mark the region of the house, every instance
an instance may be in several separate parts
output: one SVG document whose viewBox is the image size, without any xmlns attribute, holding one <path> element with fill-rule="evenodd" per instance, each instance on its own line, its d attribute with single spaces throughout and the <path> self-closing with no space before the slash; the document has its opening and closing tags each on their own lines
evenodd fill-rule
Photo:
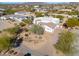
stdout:
<svg viewBox="0 0 79 59">
<path fill-rule="evenodd" d="M 1 8 L 0 7 L 0 11 L 5 11 L 7 9 Z"/>
<path fill-rule="evenodd" d="M 18 15 L 10 14 L 12 15 L 9 15 L 1 16 L 0 19 L 5 20 L 9 19 L 21 22 L 23 20 L 28 18 L 26 16 Z"/>
<path fill-rule="evenodd" d="M 1 8 L 0 9 L 0 16 L 3 16 L 4 15 L 4 11 L 7 9 Z"/>
<path fill-rule="evenodd" d="M 36 16 L 33 14 L 30 13 L 32 12 L 23 12 L 19 11 L 21 12 L 16 12 L 13 14 L 2 16 L 1 15 L 0 19 L 5 20 L 9 19 L 21 22 L 23 20 L 28 18 L 31 19 L 32 19 Z"/>
<path fill-rule="evenodd" d="M 9 18 L 14 20 L 17 21 L 21 22 L 23 20 L 28 18 L 26 16 L 18 15 L 11 15 Z"/>
<path fill-rule="evenodd" d="M 0 15 L 1 17 L 4 13 L 5 12 L 0 11 Z"/>
<path fill-rule="evenodd" d="M 20 12 L 16 12 L 13 14 L 18 15 L 27 16 L 31 14 L 31 12 L 19 11 Z"/>
<path fill-rule="evenodd" d="M 34 8 L 39 8 L 39 5 L 35 5 Z"/>
<path fill-rule="evenodd" d="M 61 9 L 58 11 L 63 11 L 70 12 L 73 10 L 69 9 Z"/>
<path fill-rule="evenodd" d="M 64 8 L 65 7 L 60 6 L 62 7 L 58 6 L 54 6 L 53 9 L 54 10 L 60 10 Z"/>
<path fill-rule="evenodd" d="M 58 18 L 54 18 L 50 16 L 48 17 L 40 17 L 34 18 L 33 24 L 36 24 L 42 26 L 45 30 L 47 32 L 53 32 L 58 26 L 59 28 L 59 24 L 60 20 Z"/>
<path fill-rule="evenodd" d="M 36 15 L 31 12 L 21 11 L 17 12 L 15 12 L 14 15 L 17 15 L 24 16 L 28 18 L 36 17 L 34 16 Z"/>
<path fill-rule="evenodd" d="M 37 12 L 48 12 L 48 10 L 43 8 L 38 8 L 34 10 Z"/>
</svg>

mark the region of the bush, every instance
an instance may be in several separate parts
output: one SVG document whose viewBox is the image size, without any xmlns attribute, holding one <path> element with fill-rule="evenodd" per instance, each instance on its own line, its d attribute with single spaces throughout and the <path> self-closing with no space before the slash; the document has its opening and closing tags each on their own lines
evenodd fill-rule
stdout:
<svg viewBox="0 0 79 59">
<path fill-rule="evenodd" d="M 55 47 L 61 51 L 65 54 L 67 55 L 72 54 L 74 53 L 75 49 L 75 47 L 71 45 L 73 45 L 75 41 L 75 36 L 72 32 L 66 31 L 64 31 L 60 33 L 59 39 L 57 43 L 56 42 Z"/>
<path fill-rule="evenodd" d="M 32 32 L 36 34 L 40 35 L 44 33 L 44 29 L 40 26 L 38 25 L 33 25 L 31 29 Z"/>
<path fill-rule="evenodd" d="M 77 18 L 70 18 L 72 19 L 68 19 L 68 21 L 66 23 L 68 27 L 72 27 L 79 26 L 79 22 Z"/>
<path fill-rule="evenodd" d="M 26 25 L 23 21 L 22 23 L 21 21 L 20 26 L 22 26 L 22 27 Z"/>
<path fill-rule="evenodd" d="M 10 48 L 11 46 L 11 42 L 10 44 L 11 39 L 12 38 L 6 35 L 4 35 L 0 37 L 0 50 L 6 50 Z"/>
<path fill-rule="evenodd" d="M 44 15 L 45 14 L 41 12 L 37 12 L 35 13 L 36 17 L 43 17 Z"/>
<path fill-rule="evenodd" d="M 4 14 L 13 14 L 17 11 L 10 9 L 8 9 L 4 11 Z"/>
<path fill-rule="evenodd" d="M 41 35 L 40 37 L 39 35 L 39 39 L 42 39 Z"/>
<path fill-rule="evenodd" d="M 73 12 L 68 12 L 69 15 L 79 15 L 79 11 L 71 11 Z"/>
<path fill-rule="evenodd" d="M 30 19 L 26 19 L 22 21 L 27 24 L 32 24 L 32 20 Z"/>
<path fill-rule="evenodd" d="M 61 20 L 63 20 L 64 16 L 58 15 L 55 17 L 58 18 Z"/>
<path fill-rule="evenodd" d="M 19 27 L 17 26 L 13 28 L 6 29 L 3 31 L 6 31 L 12 34 L 16 34 L 19 29 Z"/>
</svg>

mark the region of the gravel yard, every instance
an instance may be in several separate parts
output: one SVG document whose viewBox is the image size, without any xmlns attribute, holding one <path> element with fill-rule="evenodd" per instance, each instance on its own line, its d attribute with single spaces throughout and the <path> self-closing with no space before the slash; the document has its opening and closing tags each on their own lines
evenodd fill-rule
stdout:
<svg viewBox="0 0 79 59">
<path fill-rule="evenodd" d="M 0 20 L 0 30 L 1 30 L 14 27 L 14 23 L 10 22 L 12 21 L 6 20 Z"/>
</svg>

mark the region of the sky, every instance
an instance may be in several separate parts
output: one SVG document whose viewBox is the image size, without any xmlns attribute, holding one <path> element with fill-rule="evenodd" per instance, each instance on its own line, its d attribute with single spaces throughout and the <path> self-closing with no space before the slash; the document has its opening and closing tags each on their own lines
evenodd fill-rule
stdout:
<svg viewBox="0 0 79 59">
<path fill-rule="evenodd" d="M 19 4 L 24 2 L 0 2 L 0 4 Z M 45 3 L 52 4 L 63 3 L 65 2 L 47 2 Z"/>
<path fill-rule="evenodd" d="M 0 0 L 0 2 L 79 2 L 79 0 Z"/>
<path fill-rule="evenodd" d="M 65 3 L 63 2 L 47 2 L 47 3 L 52 4 L 56 4 L 59 3 L 57 4 L 61 3 Z"/>
</svg>

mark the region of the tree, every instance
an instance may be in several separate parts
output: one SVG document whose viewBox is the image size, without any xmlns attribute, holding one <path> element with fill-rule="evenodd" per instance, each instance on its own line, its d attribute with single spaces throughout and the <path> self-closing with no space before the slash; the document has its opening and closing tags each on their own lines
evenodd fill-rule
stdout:
<svg viewBox="0 0 79 59">
<path fill-rule="evenodd" d="M 8 35 L 4 35 L 0 37 L 0 52 L 2 50 L 6 50 L 12 47 L 10 41 L 11 41 L 11 37 L 7 36 Z"/>
<path fill-rule="evenodd" d="M 73 11 L 71 12 L 66 12 L 70 15 L 79 15 L 79 11 Z"/>
<path fill-rule="evenodd" d="M 79 22 L 77 18 L 72 18 L 68 19 L 68 21 L 66 23 L 68 27 L 72 27 L 79 26 Z"/>
<path fill-rule="evenodd" d="M 75 41 L 75 37 L 74 33 L 68 31 L 64 31 L 60 33 L 58 42 L 55 44 L 55 47 L 61 51 L 65 54 L 67 55 L 72 54 L 74 53 L 75 49 L 74 45 L 73 47 Z"/>
<path fill-rule="evenodd" d="M 21 21 L 20 26 L 22 26 L 22 27 L 26 25 L 26 23 L 22 22 Z"/>
<path fill-rule="evenodd" d="M 31 29 L 32 32 L 36 34 L 40 35 L 44 33 L 44 29 L 40 26 L 38 25 L 33 25 Z"/>
<path fill-rule="evenodd" d="M 55 17 L 58 18 L 61 20 L 63 20 L 64 16 L 58 15 Z"/>
<path fill-rule="evenodd" d="M 30 19 L 26 19 L 22 21 L 27 24 L 32 24 L 32 20 Z"/>
<path fill-rule="evenodd" d="M 17 11 L 16 10 L 8 9 L 4 11 L 4 14 L 13 14 Z"/>
<path fill-rule="evenodd" d="M 18 26 L 11 28 L 3 30 L 9 33 L 14 35 L 15 34 L 16 34 L 19 29 L 19 26 Z"/>
<path fill-rule="evenodd" d="M 36 17 L 43 17 L 44 15 L 44 13 L 42 12 L 35 12 Z"/>
</svg>

